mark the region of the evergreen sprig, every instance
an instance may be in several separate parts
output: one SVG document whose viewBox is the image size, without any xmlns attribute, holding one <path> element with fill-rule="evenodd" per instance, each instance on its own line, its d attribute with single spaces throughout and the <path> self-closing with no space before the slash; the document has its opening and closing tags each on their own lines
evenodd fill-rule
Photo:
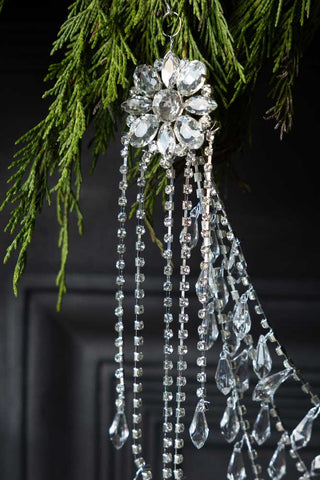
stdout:
<svg viewBox="0 0 320 480">
<path fill-rule="evenodd" d="M 151 63 L 166 52 L 166 39 L 162 33 L 162 19 L 165 8 L 163 0 L 132 0 L 128 3 L 121 0 L 76 0 L 69 8 L 68 17 L 61 27 L 51 53 L 61 59 L 50 65 L 46 79 L 51 85 L 43 96 L 52 98 L 47 117 L 16 142 L 23 145 L 9 168 L 15 170 L 9 181 L 10 187 L 1 208 L 9 204 L 14 205 L 6 230 L 15 236 L 7 250 L 5 261 L 17 250 L 18 256 L 13 277 L 13 287 L 16 294 L 18 282 L 26 266 L 27 251 L 32 239 L 37 217 L 45 203 L 50 205 L 55 198 L 57 209 L 57 218 L 60 230 L 58 244 L 61 251 L 61 266 L 56 280 L 59 288 L 58 309 L 66 289 L 66 265 L 69 248 L 69 228 L 70 214 L 76 214 L 79 233 L 83 233 L 83 221 L 79 203 L 82 180 L 81 165 L 81 149 L 83 137 L 90 125 L 94 134 L 91 142 L 93 170 L 100 155 L 106 153 L 110 138 L 114 133 L 121 113 L 120 104 L 127 97 L 134 68 L 137 63 Z M 224 125 L 217 146 L 218 161 L 228 160 L 231 152 L 241 148 L 248 136 L 250 109 L 256 83 L 264 67 L 270 71 L 270 97 L 273 105 L 266 115 L 275 120 L 281 136 L 291 128 L 293 111 L 293 87 L 301 58 L 311 41 L 320 23 L 320 4 L 314 0 L 239 0 L 235 2 L 225 2 L 217 0 L 172 0 L 171 5 L 181 16 L 182 28 L 175 44 L 176 53 L 182 57 L 201 59 L 207 64 L 211 82 L 215 89 L 215 98 L 219 104 L 218 120 Z M 152 225 L 152 214 L 156 197 L 163 194 L 166 183 L 164 173 L 155 159 L 149 168 L 146 196 L 146 222 L 153 239 L 161 247 Z M 133 180 L 137 173 L 137 165 L 133 158 L 130 174 Z M 179 23 L 175 17 L 170 27 L 174 31 Z M 0 0 L 0 11 L 4 3 Z"/>
</svg>

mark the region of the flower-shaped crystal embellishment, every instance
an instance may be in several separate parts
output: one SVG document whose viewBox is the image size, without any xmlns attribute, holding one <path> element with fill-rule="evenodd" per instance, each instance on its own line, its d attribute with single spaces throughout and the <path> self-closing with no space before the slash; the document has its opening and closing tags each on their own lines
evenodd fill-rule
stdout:
<svg viewBox="0 0 320 480">
<path fill-rule="evenodd" d="M 173 52 L 168 52 L 163 60 L 157 59 L 153 67 L 145 65 L 138 66 L 134 73 L 134 86 L 131 90 L 131 97 L 122 103 L 122 107 L 129 115 L 127 122 L 129 129 L 129 143 L 135 147 L 143 147 L 147 145 L 154 151 L 159 151 L 165 158 L 169 159 L 175 155 L 182 155 L 188 150 L 195 150 L 201 148 L 205 137 L 204 133 L 211 125 L 209 114 L 218 107 L 216 103 L 211 97 L 211 85 L 205 85 L 207 71 L 205 64 L 197 60 L 190 61 L 186 60 L 180 60 Z M 192 115 L 201 118 L 196 120 Z"/>
</svg>

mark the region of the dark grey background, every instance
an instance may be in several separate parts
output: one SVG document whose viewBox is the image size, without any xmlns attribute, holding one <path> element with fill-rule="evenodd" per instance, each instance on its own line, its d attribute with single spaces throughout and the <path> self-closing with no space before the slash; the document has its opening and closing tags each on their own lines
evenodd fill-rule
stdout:
<svg viewBox="0 0 320 480">
<path fill-rule="evenodd" d="M 9 480 L 67 479 L 126 480 L 133 474 L 128 446 L 123 453 L 114 453 L 106 437 L 106 427 L 112 419 L 113 294 L 117 176 L 119 144 L 114 143 L 106 157 L 100 159 L 95 174 L 90 176 L 90 151 L 84 149 L 81 205 L 84 213 L 84 234 L 80 239 L 72 225 L 68 271 L 69 292 L 60 315 L 55 312 L 56 291 L 53 283 L 59 265 L 58 234 L 54 208 L 45 208 L 37 223 L 35 237 L 29 252 L 27 272 L 21 284 L 19 298 L 15 300 L 10 288 L 14 259 L 0 269 L 0 392 L 0 477 Z M 253 109 L 253 145 L 232 159 L 239 173 L 251 186 L 251 194 L 243 194 L 234 183 L 229 183 L 226 204 L 233 225 L 241 240 L 251 272 L 271 321 L 290 354 L 306 372 L 308 377 L 320 391 L 319 329 L 318 324 L 320 309 L 319 205 L 318 170 L 320 68 L 317 37 L 303 61 L 295 92 L 295 120 L 293 132 L 280 143 L 272 125 L 261 118 L 268 105 L 265 80 L 260 82 Z M 40 99 L 45 87 L 42 82 L 50 60 L 48 51 L 66 14 L 67 2 L 60 1 L 50 5 L 9 1 L 0 18 L 0 136 L 1 200 L 6 190 L 7 168 L 15 151 L 14 140 L 44 116 L 49 104 Z M 148 340 L 146 350 L 154 354 L 147 356 L 145 398 L 146 414 L 147 458 L 153 462 L 156 479 L 159 459 L 161 408 L 161 351 L 159 338 L 161 325 L 160 295 L 162 260 L 155 246 L 148 244 L 147 286 L 148 294 L 146 316 Z M 186 451 L 186 472 L 189 478 L 225 478 L 225 465 L 230 452 L 218 433 L 218 424 L 225 402 L 211 381 L 210 394 L 215 406 L 209 415 L 213 432 L 206 448 L 197 453 L 187 442 Z M 287 384 L 281 391 L 280 403 L 290 429 L 303 414 L 307 406 L 296 385 Z M 11 237 L 2 232 L 0 239 L 1 258 Z M 320 453 L 318 434 L 306 459 Z M 8 208 L 0 217 L 1 232 L 9 216 Z M 187 407 L 190 419 L 195 399 L 191 393 Z M 190 393 L 195 391 L 194 372 L 190 368 Z M 264 448 L 264 458 L 271 457 L 271 443 Z M 198 258 L 193 258 L 196 276 Z M 256 407 L 251 407 L 249 415 L 256 414 Z M 291 472 L 288 478 L 298 478 Z"/>
</svg>

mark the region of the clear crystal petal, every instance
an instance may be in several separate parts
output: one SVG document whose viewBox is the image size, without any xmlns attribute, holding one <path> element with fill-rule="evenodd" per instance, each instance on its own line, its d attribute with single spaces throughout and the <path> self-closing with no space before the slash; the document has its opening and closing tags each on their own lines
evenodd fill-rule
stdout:
<svg viewBox="0 0 320 480">
<path fill-rule="evenodd" d="M 204 400 L 200 399 L 196 407 L 193 419 L 190 426 L 189 431 L 190 437 L 195 447 L 199 449 L 203 447 L 207 439 L 209 434 L 209 430 L 206 418 L 205 411 L 206 409 Z"/>
<path fill-rule="evenodd" d="M 197 60 L 194 60 L 190 62 L 186 62 L 185 65 L 180 68 L 177 79 L 177 88 L 180 93 L 184 96 L 190 96 L 197 92 L 197 91 L 201 89 L 205 82 L 206 76 L 206 68 L 205 64 Z"/>
<path fill-rule="evenodd" d="M 112 423 L 109 429 L 109 435 L 111 440 L 113 444 L 116 449 L 121 449 L 125 443 L 129 435 L 129 431 L 125 414 L 124 412 L 118 411 L 116 413 Z"/>
<path fill-rule="evenodd" d="M 204 141 L 204 135 L 202 131 L 201 127 L 198 121 L 187 115 L 182 115 L 176 120 L 174 128 L 175 134 L 180 143 L 184 145 L 190 149 L 197 149 L 201 147 Z"/>
<path fill-rule="evenodd" d="M 234 403 L 232 398 L 227 398 L 227 405 L 221 420 L 220 424 L 221 432 L 224 437 L 226 441 L 230 443 L 234 441 L 240 429 L 240 424 L 239 420 Z"/>
<path fill-rule="evenodd" d="M 218 389 L 225 395 L 229 393 L 234 386 L 234 376 L 232 370 L 230 361 L 225 352 L 221 352 L 217 368 L 215 377 Z"/>
<path fill-rule="evenodd" d="M 134 121 L 130 128 L 129 132 L 130 144 L 135 147 L 139 148 L 144 146 L 152 142 L 156 135 L 159 125 L 159 123 L 155 115 L 150 114 L 146 114 Z"/>
<path fill-rule="evenodd" d="M 205 350 L 209 350 L 213 346 L 219 335 L 219 331 L 214 311 L 214 303 L 212 302 L 208 304 L 206 316 L 203 323 L 206 328 L 206 332 L 204 335 L 203 339 L 206 347 Z"/>
<path fill-rule="evenodd" d="M 266 402 L 270 401 L 273 397 L 276 391 L 280 386 L 284 382 L 293 374 L 292 369 L 285 369 L 270 376 L 262 379 L 259 382 L 256 386 L 253 393 L 253 397 L 252 397 L 254 401 Z"/>
<path fill-rule="evenodd" d="M 235 369 L 234 373 L 236 378 L 237 386 L 238 391 L 243 392 L 244 392 L 249 389 L 249 367 L 248 363 L 249 358 L 248 356 L 248 352 L 245 348 L 238 356 L 234 358 L 235 368 Z"/>
<path fill-rule="evenodd" d="M 251 320 L 248 306 L 247 302 L 241 300 L 235 305 L 233 317 L 233 325 L 236 333 L 241 340 L 248 334 L 251 328 Z"/>
<path fill-rule="evenodd" d="M 261 379 L 267 376 L 270 372 L 272 368 L 272 361 L 269 350 L 267 345 L 267 341 L 263 335 L 261 335 L 258 342 L 255 357 L 253 361 L 253 368 L 257 376 Z"/>
<path fill-rule="evenodd" d="M 163 83 L 168 87 L 172 85 L 176 78 L 177 72 L 178 74 L 178 69 L 180 62 L 179 58 L 172 52 L 170 51 L 165 55 L 161 72 L 161 75 Z"/>
<path fill-rule="evenodd" d="M 163 124 L 160 128 L 158 135 L 157 140 L 158 149 L 161 154 L 166 157 L 170 157 L 174 154 L 175 150 L 176 144 L 175 138 L 173 130 L 170 126 L 171 125 Z"/>
<path fill-rule="evenodd" d="M 286 473 L 286 464 L 285 449 L 285 445 L 282 443 L 280 443 L 277 448 L 273 455 L 269 464 L 268 471 L 269 476 L 273 480 L 280 480 Z"/>
<path fill-rule="evenodd" d="M 187 111 L 192 114 L 201 115 L 199 116 L 205 115 L 210 113 L 217 108 L 217 103 L 212 99 L 208 97 L 204 97 L 200 95 L 198 95 L 190 98 L 185 101 L 184 106 Z"/>
<path fill-rule="evenodd" d="M 182 102 L 180 94 L 176 90 L 167 89 L 161 90 L 155 94 L 152 105 L 154 113 L 156 114 L 159 119 L 165 122 L 170 122 L 174 121 L 178 118 L 182 111 Z"/>
<path fill-rule="evenodd" d="M 231 456 L 230 461 L 228 466 L 227 477 L 228 480 L 243 480 L 247 477 L 245 469 L 244 462 L 241 450 L 241 445 L 238 443 L 236 443 L 233 452 Z"/>
<path fill-rule="evenodd" d="M 320 475 L 320 454 L 313 459 L 311 466 L 311 474 L 317 476 L 315 475 Z"/>
<path fill-rule="evenodd" d="M 134 84 L 137 91 L 148 96 L 153 96 L 156 92 L 160 90 L 161 86 L 161 81 L 159 76 L 156 70 L 151 67 L 147 65 L 141 65 L 136 68 L 133 76 L 134 80 Z"/>
<path fill-rule="evenodd" d="M 296 449 L 300 449 L 305 447 L 309 442 L 311 438 L 312 433 L 313 423 L 320 410 L 316 407 L 312 407 L 307 414 L 300 422 L 293 431 L 290 437 L 291 443 Z"/>
<path fill-rule="evenodd" d="M 255 422 L 253 428 L 252 434 L 254 438 L 258 445 L 262 445 L 270 436 L 271 432 L 270 425 L 270 421 L 269 404 L 263 404 L 259 412 Z"/>
<path fill-rule="evenodd" d="M 150 99 L 145 97 L 136 96 L 128 99 L 121 104 L 121 108 L 126 112 L 132 115 L 137 115 L 141 114 L 146 113 L 151 109 L 152 105 L 152 103 Z"/>
</svg>

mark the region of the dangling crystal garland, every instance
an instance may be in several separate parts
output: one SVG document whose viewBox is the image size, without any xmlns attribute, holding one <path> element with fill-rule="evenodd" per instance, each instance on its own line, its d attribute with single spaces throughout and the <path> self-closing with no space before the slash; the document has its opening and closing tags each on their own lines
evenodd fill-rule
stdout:
<svg viewBox="0 0 320 480">
<path fill-rule="evenodd" d="M 173 35 L 164 34 L 170 39 L 170 49 L 163 59 L 157 59 L 153 66 L 139 65 L 134 72 L 134 86 L 122 107 L 128 114 L 126 122 L 129 129 L 123 140 L 119 206 L 119 213 L 116 308 L 116 369 L 117 386 L 116 413 L 109 432 L 116 449 L 122 447 L 129 435 L 125 412 L 125 390 L 123 356 L 123 301 L 126 205 L 128 146 L 141 149 L 137 183 L 135 283 L 132 452 L 136 466 L 135 480 L 150 480 L 153 474 L 142 455 L 142 368 L 144 275 L 142 271 L 145 262 L 142 253 L 145 249 L 144 204 L 145 176 L 151 156 L 156 155 L 167 176 L 164 225 L 166 229 L 164 237 L 164 338 L 162 479 L 183 479 L 183 441 L 186 393 L 187 347 L 189 313 L 187 313 L 190 269 L 188 260 L 199 239 L 199 220 L 201 224 L 200 236 L 202 240 L 200 250 L 202 258 L 196 291 L 201 307 L 197 313 L 200 320 L 197 365 L 197 403 L 189 431 L 192 442 L 198 449 L 204 446 L 210 432 L 206 414 L 208 403 L 206 390 L 207 374 L 207 354 L 221 333 L 222 348 L 215 374 L 217 388 L 226 398 L 226 407 L 220 422 L 220 429 L 225 440 L 233 446 L 226 474 L 227 480 L 246 480 L 247 474 L 244 453 L 247 453 L 254 480 L 261 480 L 262 469 L 258 462 L 258 448 L 268 440 L 274 422 L 280 438 L 266 470 L 271 480 L 281 480 L 286 474 L 287 450 L 294 461 L 300 480 L 308 480 L 320 474 L 320 455 L 315 456 L 309 469 L 299 452 L 310 443 L 314 421 L 320 416 L 320 401 L 286 354 L 269 324 L 247 272 L 247 266 L 239 241 L 234 235 L 213 178 L 213 142 L 216 130 L 209 115 L 218 107 L 211 97 L 212 88 L 206 84 L 206 65 L 198 60 L 180 60 L 172 51 L 174 36 L 180 32 L 181 20 L 165 0 L 167 10 L 163 18 L 174 15 L 179 21 L 178 31 Z M 176 379 L 172 376 L 174 347 L 172 342 L 174 326 L 172 280 L 174 189 L 175 170 L 173 164 L 176 157 L 184 162 L 181 245 L 177 361 Z M 310 398 L 312 407 L 291 433 L 285 427 L 279 415 L 275 401 L 276 392 L 288 378 L 293 378 Z M 258 377 L 251 399 L 258 404 L 257 416 L 251 426 L 246 416 L 245 396 L 249 388 L 249 366 Z M 251 332 L 252 321 L 257 315 L 263 330 L 255 347 Z M 282 359 L 283 369 L 273 373 L 271 349 Z M 196 189 L 197 204 L 192 206 L 191 196 L 193 190 L 192 178 Z M 175 413 L 173 406 L 175 392 Z"/>
<path fill-rule="evenodd" d="M 142 269 L 145 264 L 145 260 L 142 254 L 145 249 L 145 244 L 143 240 L 143 235 L 145 234 L 144 217 L 145 215 L 144 206 L 145 172 L 147 168 L 147 164 L 151 156 L 150 152 L 144 150 L 139 166 L 140 173 L 137 181 L 138 191 L 137 195 L 136 226 L 136 242 L 135 246 L 136 250 L 135 265 L 135 290 L 134 294 L 135 300 L 134 312 L 135 316 L 134 325 L 134 350 L 133 383 L 133 412 L 132 419 L 133 423 L 132 436 L 132 451 L 137 469 L 136 478 L 141 473 L 142 480 L 148 480 L 152 478 L 151 470 L 146 467 L 146 463 L 142 455 L 142 436 L 143 432 L 141 407 L 142 409 L 142 402 L 141 393 L 143 389 L 141 378 L 143 374 L 143 369 L 141 366 L 143 355 L 142 348 L 144 341 L 142 334 L 144 327 L 142 316 L 144 312 L 144 307 L 143 303 L 144 295 L 143 283 L 145 279 Z"/>
<path fill-rule="evenodd" d="M 164 405 L 163 436 L 163 452 L 162 456 L 163 462 L 163 478 L 172 478 L 172 469 L 170 465 L 172 462 L 172 457 L 171 448 L 173 444 L 172 431 L 172 423 L 170 420 L 173 414 L 173 409 L 170 405 L 173 399 L 172 384 L 173 386 L 173 377 L 170 375 L 173 368 L 172 356 L 173 352 L 173 346 L 170 342 L 173 336 L 173 332 L 171 327 L 173 322 L 171 293 L 172 289 L 172 272 L 173 274 L 172 259 L 173 227 L 174 193 L 174 178 L 175 176 L 174 169 L 171 167 L 166 170 L 167 184 L 165 190 L 166 196 L 164 225 L 167 229 L 164 238 L 166 248 L 163 254 L 166 261 L 164 269 L 165 281 L 163 285 L 163 289 L 165 293 L 164 304 L 165 311 L 164 316 L 165 327 L 164 334 L 164 372 L 163 383 L 164 387 L 163 398 Z"/>
<path fill-rule="evenodd" d="M 120 171 L 122 178 L 119 184 L 120 195 L 118 201 L 119 209 L 118 218 L 119 226 L 117 232 L 118 243 L 117 248 L 118 258 L 116 263 L 116 267 L 118 272 L 116 280 L 117 290 L 115 296 L 117 303 L 115 310 L 115 314 L 117 319 L 115 326 L 117 337 L 115 341 L 115 345 L 118 351 L 115 356 L 115 360 L 117 367 L 115 374 L 117 381 L 116 389 L 117 397 L 115 404 L 117 410 L 113 421 L 109 430 L 109 435 L 116 449 L 120 449 L 126 441 L 129 435 L 129 431 L 125 411 L 125 389 L 124 372 L 123 329 L 124 331 L 123 316 L 124 310 L 123 305 L 124 297 L 123 286 L 125 282 L 124 273 L 125 262 L 124 255 L 126 248 L 124 240 L 126 236 L 125 224 L 126 220 L 126 207 L 127 203 L 126 192 L 127 188 L 128 154 L 128 141 L 124 138 L 124 144 L 121 153 L 124 161 L 120 167 Z"/>
</svg>

